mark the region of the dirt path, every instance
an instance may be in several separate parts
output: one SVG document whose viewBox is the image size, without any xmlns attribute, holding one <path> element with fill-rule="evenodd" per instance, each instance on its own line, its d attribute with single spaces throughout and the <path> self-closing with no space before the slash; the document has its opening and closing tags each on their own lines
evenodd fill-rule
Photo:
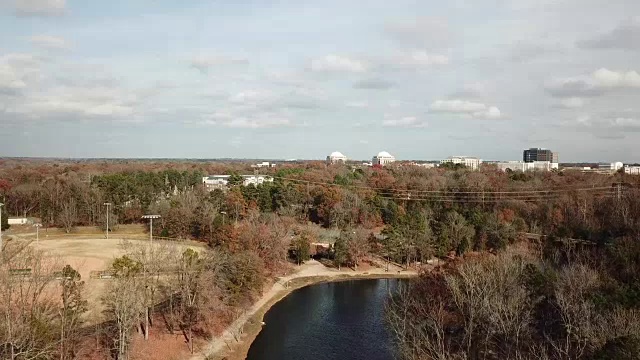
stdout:
<svg viewBox="0 0 640 360">
<path fill-rule="evenodd" d="M 276 283 L 255 303 L 236 320 L 219 336 L 211 340 L 207 346 L 199 353 L 191 357 L 190 360 L 199 360 L 227 358 L 228 352 L 233 353 L 228 359 L 245 359 L 247 349 L 260 331 L 260 324 L 265 313 L 271 306 L 294 290 L 301 287 L 316 283 L 338 280 L 364 278 L 405 277 L 410 277 L 418 274 L 414 271 L 405 271 L 395 266 L 391 265 L 388 272 L 381 268 L 371 268 L 364 270 L 354 271 L 350 269 L 339 270 L 326 267 L 317 261 L 311 260 L 299 267 L 295 273 L 277 279 Z M 246 325 L 252 325 L 248 330 Z"/>
</svg>

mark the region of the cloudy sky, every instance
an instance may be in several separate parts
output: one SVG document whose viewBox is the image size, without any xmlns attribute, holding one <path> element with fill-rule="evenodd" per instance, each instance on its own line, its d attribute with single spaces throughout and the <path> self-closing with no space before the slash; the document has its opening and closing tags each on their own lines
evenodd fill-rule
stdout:
<svg viewBox="0 0 640 360">
<path fill-rule="evenodd" d="M 547 147 L 559 152 L 561 161 L 640 161 L 640 0 L 393 0 L 212 0 L 208 1 L 142 0 L 0 0 L 0 156 L 263 158 L 322 158 L 337 149 L 351 158 L 365 159 L 384 149 L 401 159 L 438 159 L 451 155 L 469 155 L 489 159 L 519 160 L 523 147 Z"/>
</svg>

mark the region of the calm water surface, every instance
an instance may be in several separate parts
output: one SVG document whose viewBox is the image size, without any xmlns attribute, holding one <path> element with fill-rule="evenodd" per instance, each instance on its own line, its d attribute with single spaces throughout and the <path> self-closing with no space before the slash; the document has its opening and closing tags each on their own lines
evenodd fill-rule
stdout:
<svg viewBox="0 0 640 360">
<path fill-rule="evenodd" d="M 251 346 L 247 356 L 247 360 L 295 360 L 302 359 L 325 360 L 393 360 L 390 338 L 384 323 L 384 304 L 390 293 L 394 291 L 402 280 L 394 279 L 381 279 L 379 280 L 358 280 L 315 285 L 296 290 L 272 307 L 265 316 L 264 320 L 266 324 Z"/>
</svg>

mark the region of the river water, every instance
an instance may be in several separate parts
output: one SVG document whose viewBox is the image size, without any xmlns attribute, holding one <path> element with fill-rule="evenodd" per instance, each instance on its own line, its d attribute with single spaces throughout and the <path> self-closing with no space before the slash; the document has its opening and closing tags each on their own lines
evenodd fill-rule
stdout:
<svg viewBox="0 0 640 360">
<path fill-rule="evenodd" d="M 247 360 L 301 360 L 305 359 L 320 360 L 393 360 L 391 341 L 384 322 L 384 304 L 390 293 L 396 290 L 399 283 L 407 280 L 389 279 L 377 280 L 357 280 L 313 285 L 296 290 L 274 305 L 266 314 L 264 318 L 265 325 L 249 349 Z"/>
</svg>

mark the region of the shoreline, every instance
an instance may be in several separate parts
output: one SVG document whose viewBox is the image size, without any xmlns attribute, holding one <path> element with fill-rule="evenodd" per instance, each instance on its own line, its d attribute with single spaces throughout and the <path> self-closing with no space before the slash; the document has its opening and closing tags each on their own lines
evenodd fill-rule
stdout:
<svg viewBox="0 0 640 360">
<path fill-rule="evenodd" d="M 324 283 L 354 280 L 411 278 L 415 277 L 419 274 L 415 271 L 387 272 L 378 268 L 374 268 L 367 271 L 342 272 L 319 265 L 325 269 L 319 274 L 306 275 L 304 269 L 280 280 L 273 284 L 271 289 L 264 294 L 246 313 L 235 321 L 218 337 L 212 339 L 202 352 L 193 355 L 189 360 L 245 360 L 251 345 L 262 329 L 262 322 L 265 315 L 274 305 L 294 291 L 304 287 Z M 288 283 L 287 287 L 283 286 L 282 282 Z"/>
</svg>

